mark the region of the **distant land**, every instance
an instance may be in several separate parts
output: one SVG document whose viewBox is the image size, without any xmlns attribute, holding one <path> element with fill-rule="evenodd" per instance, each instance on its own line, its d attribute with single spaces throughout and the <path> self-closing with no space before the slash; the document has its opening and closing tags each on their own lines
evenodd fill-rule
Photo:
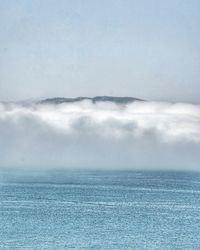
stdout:
<svg viewBox="0 0 200 250">
<path fill-rule="evenodd" d="M 38 104 L 54 104 L 71 103 L 78 102 L 86 100 L 90 100 L 92 103 L 103 102 L 111 102 L 119 104 L 126 104 L 131 103 L 135 101 L 144 101 L 144 100 L 132 97 L 124 97 L 106 96 L 97 96 L 93 97 L 82 97 L 70 98 L 58 97 L 45 99 L 38 102 Z"/>
</svg>

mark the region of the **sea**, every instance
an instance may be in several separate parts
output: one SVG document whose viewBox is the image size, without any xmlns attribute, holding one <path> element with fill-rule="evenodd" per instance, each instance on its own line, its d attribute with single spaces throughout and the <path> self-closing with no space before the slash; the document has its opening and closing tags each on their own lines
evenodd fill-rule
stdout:
<svg viewBox="0 0 200 250">
<path fill-rule="evenodd" d="M 154 171 L 115 171 L 57 170 L 41 171 L 1 170 L 0 175 L 0 249 L 4 250 L 11 249 L 57 250 L 68 249 L 151 249 L 171 250 L 180 249 L 200 249 L 200 173 L 194 172 Z"/>
</svg>

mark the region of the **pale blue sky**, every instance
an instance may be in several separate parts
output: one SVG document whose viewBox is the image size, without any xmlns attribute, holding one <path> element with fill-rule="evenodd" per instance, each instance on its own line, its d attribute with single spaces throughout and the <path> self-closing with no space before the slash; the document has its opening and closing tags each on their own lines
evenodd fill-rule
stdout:
<svg viewBox="0 0 200 250">
<path fill-rule="evenodd" d="M 200 0 L 194 0 L 116 0 L 0 0 L 0 100 L 14 100 L 58 96 L 67 96 L 65 97 L 103 95 L 132 96 L 152 100 L 186 101 L 199 103 L 200 79 Z"/>
</svg>

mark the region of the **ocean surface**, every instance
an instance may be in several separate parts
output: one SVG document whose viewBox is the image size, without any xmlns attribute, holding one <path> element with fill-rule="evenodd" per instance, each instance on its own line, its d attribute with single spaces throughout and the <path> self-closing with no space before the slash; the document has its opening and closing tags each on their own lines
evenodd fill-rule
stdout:
<svg viewBox="0 0 200 250">
<path fill-rule="evenodd" d="M 161 172 L 119 171 L 58 171 L 45 172 L 23 171 L 0 171 L 0 249 L 57 249 L 151 249 L 182 249 L 200 249 L 200 173 L 188 172 Z"/>
</svg>

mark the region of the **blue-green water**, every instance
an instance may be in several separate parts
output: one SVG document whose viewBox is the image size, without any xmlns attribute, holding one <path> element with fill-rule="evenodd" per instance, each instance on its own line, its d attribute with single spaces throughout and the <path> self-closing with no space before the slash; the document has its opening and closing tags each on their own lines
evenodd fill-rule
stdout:
<svg viewBox="0 0 200 250">
<path fill-rule="evenodd" d="M 29 172 L 5 172 L 1 173 L 0 184 L 0 249 L 127 249 L 200 249 L 200 174 L 185 172 L 145 172 L 123 171 L 71 171 Z"/>
</svg>

